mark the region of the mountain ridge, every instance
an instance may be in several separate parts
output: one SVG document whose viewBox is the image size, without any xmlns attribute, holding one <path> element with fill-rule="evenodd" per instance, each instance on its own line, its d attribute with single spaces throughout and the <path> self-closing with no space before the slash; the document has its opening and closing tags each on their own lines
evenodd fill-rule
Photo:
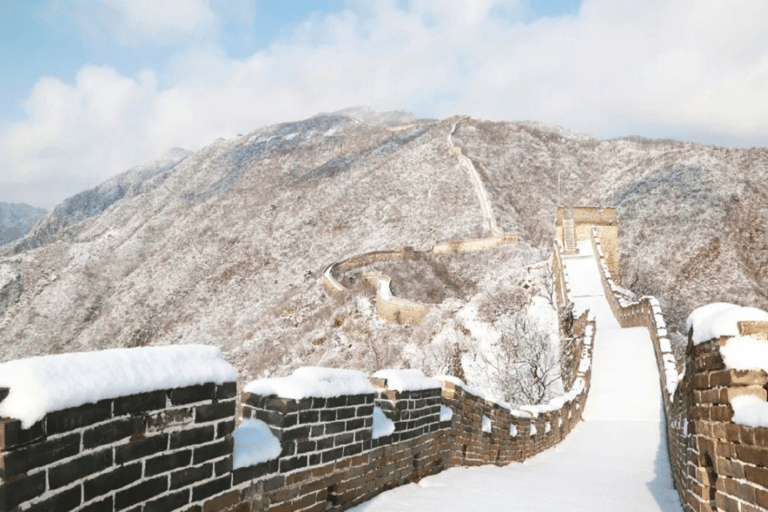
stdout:
<svg viewBox="0 0 768 512">
<path fill-rule="evenodd" d="M 744 150 L 665 141 L 641 141 L 631 137 L 607 141 L 534 122 L 491 122 L 467 118 L 459 123 L 452 140 L 478 171 L 501 231 L 520 233 L 521 246 L 476 259 L 446 262 L 454 277 L 436 273 L 437 281 L 470 276 L 467 295 L 451 298 L 420 328 L 386 325 L 377 319 L 365 294 L 339 299 L 325 297 L 318 280 L 325 265 L 359 253 L 408 245 L 427 247 L 438 242 L 490 235 L 470 176 L 449 145 L 448 135 L 462 115 L 440 120 L 401 119 L 405 124 L 371 124 L 337 113 L 266 127 L 232 139 L 221 139 L 149 177 L 96 214 L 77 221 L 37 245 L 0 253 L 0 337 L 0 360 L 57 352 L 152 344 L 199 343 L 218 344 L 246 378 L 284 372 L 300 364 L 331 365 L 342 359 L 349 366 L 372 369 L 371 345 L 388 343 L 393 349 L 378 359 L 394 366 L 412 364 L 412 347 L 429 345 L 438 333 L 452 328 L 461 337 L 461 311 L 477 294 L 483 300 L 504 286 L 516 289 L 526 266 L 548 258 L 557 204 L 617 204 L 624 283 L 641 293 L 658 292 L 676 327 L 679 317 L 703 301 L 721 300 L 766 308 L 768 299 L 760 295 L 768 279 L 765 237 L 768 153 L 765 149 Z M 403 273 L 410 282 L 392 289 L 417 287 L 420 275 Z"/>
</svg>

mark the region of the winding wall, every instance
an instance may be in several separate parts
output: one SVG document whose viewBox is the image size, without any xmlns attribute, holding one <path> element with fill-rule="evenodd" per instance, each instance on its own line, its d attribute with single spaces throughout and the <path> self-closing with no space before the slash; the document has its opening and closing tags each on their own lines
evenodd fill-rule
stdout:
<svg viewBox="0 0 768 512">
<path fill-rule="evenodd" d="M 685 512 L 709 512 L 719 510 L 734 512 L 768 511 L 768 428 L 747 426 L 734 423 L 731 400 L 737 396 L 752 395 L 765 402 L 768 386 L 768 373 L 761 370 L 743 371 L 727 369 L 719 349 L 729 341 L 727 336 L 697 345 L 693 344 L 691 330 L 686 355 L 685 374 L 680 378 L 667 334 L 665 322 L 658 301 L 652 297 L 643 297 L 639 302 L 630 302 L 621 297 L 602 254 L 599 233 L 594 229 L 592 241 L 600 260 L 602 284 L 618 322 L 624 327 L 643 326 L 649 330 L 656 355 L 666 419 L 666 435 L 672 473 Z M 768 336 L 768 325 L 741 321 L 739 328 L 742 334 L 756 334 L 764 338 Z"/>
</svg>

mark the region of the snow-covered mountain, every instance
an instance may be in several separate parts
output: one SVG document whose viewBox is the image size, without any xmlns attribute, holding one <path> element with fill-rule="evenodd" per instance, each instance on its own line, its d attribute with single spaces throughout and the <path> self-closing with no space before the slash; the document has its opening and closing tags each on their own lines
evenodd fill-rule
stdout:
<svg viewBox="0 0 768 512">
<path fill-rule="evenodd" d="M 529 122 L 494 123 L 459 117 L 422 121 L 406 113 L 378 113 L 358 108 L 263 128 L 243 136 L 217 141 L 193 154 L 176 150 L 162 163 L 152 162 L 64 202 L 26 237 L 0 251 L 0 361 L 46 353 L 153 344 L 196 343 L 218 344 L 245 379 L 308 364 L 372 369 L 379 364 L 425 366 L 430 361 L 415 361 L 409 346 L 434 339 L 448 323 L 461 332 L 471 304 L 524 282 L 524 268 L 547 257 L 553 233 L 560 177 L 560 202 L 583 205 L 615 203 L 619 210 L 623 282 L 642 293 L 655 292 L 666 304 L 674 325 L 680 315 L 705 302 L 720 300 L 768 308 L 768 269 L 768 150 L 720 148 L 681 142 L 628 138 L 603 141 L 555 127 Z M 365 292 L 345 298 L 326 298 L 318 281 L 326 264 L 362 252 L 408 245 L 423 249 L 437 242 L 488 235 L 472 180 L 448 141 L 453 129 L 452 141 L 477 167 L 501 230 L 520 233 L 522 244 L 474 259 L 463 256 L 441 262 L 430 271 L 429 287 L 452 286 L 444 305 L 420 327 L 391 326 L 378 319 Z M 412 290 L 422 273 L 405 269 L 403 290 Z"/>
<path fill-rule="evenodd" d="M 87 190 L 67 199 L 58 206 L 28 234 L 14 244 L 14 253 L 38 247 L 62 237 L 72 239 L 78 234 L 83 220 L 100 214 L 113 204 L 128 196 L 144 192 L 147 187 L 157 186 L 174 166 L 192 153 L 180 148 L 173 148 L 159 158 L 133 168 L 108 180 L 94 188 Z"/>
<path fill-rule="evenodd" d="M 30 231 L 35 224 L 48 213 L 45 209 L 34 207 L 26 204 L 10 203 L 0 202 L 0 246 L 7 244 L 23 236 Z"/>
</svg>

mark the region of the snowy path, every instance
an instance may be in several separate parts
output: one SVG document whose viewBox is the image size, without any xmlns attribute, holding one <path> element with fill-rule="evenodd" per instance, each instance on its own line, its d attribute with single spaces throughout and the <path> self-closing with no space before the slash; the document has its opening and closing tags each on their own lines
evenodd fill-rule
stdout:
<svg viewBox="0 0 768 512">
<path fill-rule="evenodd" d="M 592 385 L 583 420 L 560 445 L 521 464 L 499 467 L 454 468 L 412 484 L 389 491 L 353 509 L 359 511 L 439 511 L 504 510 L 568 512 L 630 512 L 681 512 L 677 493 L 673 488 L 664 435 L 663 415 L 658 376 L 651 342 L 646 328 L 622 329 L 617 323 L 603 294 L 597 267 L 590 244 L 579 243 L 580 255 L 564 259 L 577 309 L 589 307 L 596 317 L 598 326 L 593 359 Z"/>
</svg>

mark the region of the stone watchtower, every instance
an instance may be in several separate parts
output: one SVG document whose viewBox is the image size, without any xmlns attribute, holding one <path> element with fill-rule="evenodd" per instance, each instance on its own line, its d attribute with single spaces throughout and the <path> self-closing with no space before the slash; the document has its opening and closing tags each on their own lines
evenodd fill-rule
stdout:
<svg viewBox="0 0 768 512">
<path fill-rule="evenodd" d="M 582 241 L 590 241 L 592 237 L 591 229 L 594 227 L 598 230 L 603 253 L 607 266 L 617 282 L 620 283 L 619 262 L 618 233 L 616 207 L 569 207 L 559 206 L 557 212 L 555 230 L 556 239 L 561 241 L 566 252 L 577 253 L 577 248 L 573 246 Z"/>
</svg>

